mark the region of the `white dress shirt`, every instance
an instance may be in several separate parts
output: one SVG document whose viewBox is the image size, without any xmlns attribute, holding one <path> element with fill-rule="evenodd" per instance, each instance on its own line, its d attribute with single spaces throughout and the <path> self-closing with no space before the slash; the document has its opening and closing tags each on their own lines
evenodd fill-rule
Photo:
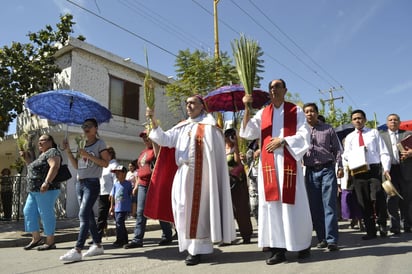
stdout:
<svg viewBox="0 0 412 274">
<path fill-rule="evenodd" d="M 362 130 L 363 139 L 366 147 L 366 160 L 369 165 L 374 164 L 382 164 L 384 171 L 389 171 L 391 164 L 391 159 L 387 148 L 385 144 L 378 131 L 378 130 L 365 127 Z M 359 147 L 359 134 L 357 129 L 346 136 L 345 145 L 343 157 L 347 160 L 351 150 L 352 150 L 356 147 Z"/>
<path fill-rule="evenodd" d="M 397 147 L 398 139 L 399 139 L 398 135 L 398 131 L 395 131 L 395 132 L 388 129 L 388 134 L 389 132 L 392 147 L 393 155 L 393 160 L 392 164 L 399 164 L 400 162 L 399 156 L 399 152 Z"/>
</svg>

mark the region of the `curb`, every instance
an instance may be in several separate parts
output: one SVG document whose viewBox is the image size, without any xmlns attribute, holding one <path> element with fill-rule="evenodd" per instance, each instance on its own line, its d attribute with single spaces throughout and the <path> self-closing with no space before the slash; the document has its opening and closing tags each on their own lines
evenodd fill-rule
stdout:
<svg viewBox="0 0 412 274">
<path fill-rule="evenodd" d="M 29 243 L 31 239 L 31 234 L 23 231 L 14 231 L 8 232 L 0 233 L 0 248 L 13 247 L 23 247 Z M 57 228 L 55 234 L 55 243 L 59 243 L 72 241 L 76 241 L 78 237 L 79 229 L 79 222 L 77 219 L 77 226 L 73 226 L 73 224 L 70 225 L 73 227 Z M 115 236 L 116 231 L 114 222 L 109 220 L 108 227 L 104 236 L 105 237 Z M 146 231 L 151 231 L 160 229 L 159 221 L 153 220 L 148 221 L 146 227 Z M 136 220 L 132 219 L 126 221 L 126 228 L 129 234 L 133 234 Z M 22 225 L 20 222 L 18 225 Z"/>
</svg>

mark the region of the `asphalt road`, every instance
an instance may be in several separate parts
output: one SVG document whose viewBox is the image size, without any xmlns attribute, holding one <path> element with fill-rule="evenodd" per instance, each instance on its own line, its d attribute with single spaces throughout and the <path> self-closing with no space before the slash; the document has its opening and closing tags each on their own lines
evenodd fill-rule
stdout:
<svg viewBox="0 0 412 274">
<path fill-rule="evenodd" d="M 0 248 L 0 273 L 157 273 L 280 273 L 284 274 L 293 273 L 360 273 L 364 274 L 389 273 L 400 274 L 405 273 L 412 274 L 412 233 L 397 235 L 365 241 L 360 239 L 363 234 L 347 227 L 347 223 L 340 223 L 340 236 L 339 251 L 331 252 L 313 247 L 311 251 L 311 257 L 305 260 L 297 260 L 297 253 L 291 252 L 287 253 L 288 262 L 277 265 L 269 266 L 265 264 L 266 254 L 257 247 L 256 238 L 252 238 L 252 244 L 246 245 L 237 244 L 224 247 L 216 247 L 213 254 L 203 256 L 201 264 L 194 266 L 186 266 L 183 261 L 187 253 L 179 253 L 176 241 L 173 245 L 162 247 L 157 245 L 161 232 L 157 230 L 147 232 L 145 236 L 145 244 L 143 248 L 127 250 L 110 247 L 115 237 L 104 238 L 105 255 L 91 257 L 75 263 L 66 263 L 59 261 L 58 257 L 74 246 L 75 241 L 58 243 L 57 249 L 53 250 L 40 252 L 36 250 L 26 251 L 21 247 Z M 313 245 L 317 242 L 313 237 Z"/>
</svg>

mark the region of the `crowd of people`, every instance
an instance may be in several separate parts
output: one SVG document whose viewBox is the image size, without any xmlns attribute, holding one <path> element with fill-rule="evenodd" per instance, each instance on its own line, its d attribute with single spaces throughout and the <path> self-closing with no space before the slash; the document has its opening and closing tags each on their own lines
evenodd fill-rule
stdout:
<svg viewBox="0 0 412 274">
<path fill-rule="evenodd" d="M 146 146 L 136 160 L 130 163 L 128 169 L 117 163 L 114 149 L 107 146 L 97 133 L 98 125 L 95 119 L 86 119 L 81 128 L 87 138 L 85 148 L 79 148 L 75 157 L 66 139 L 62 146 L 72 166 L 77 170 L 76 188 L 80 207 L 80 231 L 75 247 L 59 258 L 63 261 L 78 261 L 85 257 L 103 254 L 102 236 L 107 225 L 107 216 L 114 215 L 116 222 L 116 240 L 112 245 L 126 249 L 142 247 L 146 225 L 145 204 L 159 204 L 160 211 L 171 212 L 176 233 L 172 236 L 173 224 L 162 217 L 150 216 L 160 221 L 162 234 L 159 245 L 168 245 L 177 237 L 180 252 L 187 252 L 186 265 L 195 265 L 201 263 L 201 255 L 212 253 L 214 244 L 221 246 L 233 244 L 236 237 L 235 220 L 244 244 L 251 244 L 252 230 L 251 216 L 258 222 L 258 247 L 269 254 L 265 262 L 270 266 L 287 261 L 287 251 L 298 252 L 298 259 L 309 258 L 312 245 L 312 231 L 316 232 L 316 247 L 333 252 L 339 250 L 338 219 L 351 219 L 351 226 L 366 230 L 363 240 L 385 237 L 390 233 L 412 232 L 412 148 L 398 146 L 400 140 L 412 133 L 399 129 L 400 118 L 396 113 L 387 116 L 388 131 L 382 132 L 366 127 L 366 114 L 361 110 L 355 110 L 350 114 L 354 130 L 341 141 L 333 128 L 321 118 L 316 103 L 308 103 L 301 107 L 284 100 L 287 90 L 285 80 L 275 79 L 269 83 L 270 104 L 259 110 L 253 116 L 248 106 L 254 101 L 251 95 L 244 95 L 245 112 L 238 132 L 234 129 L 222 130 L 208 111 L 202 96 L 195 95 L 185 99 L 188 118 L 165 132 L 157 123 L 153 109 L 147 108 L 146 115 L 152 126 L 150 132 L 144 131 L 139 134 Z M 23 154 L 28 165 L 29 196 L 24 210 L 26 230 L 34 236 L 25 249 L 37 248 L 41 250 L 56 248 L 54 242 L 55 218 L 52 209 L 60 188 L 52 183 L 61 161 L 61 156 L 51 135 L 42 135 L 39 140 L 40 155 L 37 160 Z M 137 217 L 133 239 L 129 241 L 124 221 L 129 216 Z M 158 193 L 148 191 L 154 182 L 170 192 L 168 202 L 161 198 Z M 155 162 L 162 147 L 173 148 L 162 153 L 171 153 L 172 162 Z M 175 167 L 167 175 L 152 177 L 153 170 L 166 165 Z M 250 141 L 247 153 L 239 153 L 239 137 Z M 47 239 L 43 244 L 37 220 L 40 216 Z M 382 186 L 385 179 L 397 194 L 387 194 Z M 89 250 L 82 254 L 88 234 L 93 238 Z M 97 200 L 99 204 L 97 223 L 92 208 Z"/>
</svg>

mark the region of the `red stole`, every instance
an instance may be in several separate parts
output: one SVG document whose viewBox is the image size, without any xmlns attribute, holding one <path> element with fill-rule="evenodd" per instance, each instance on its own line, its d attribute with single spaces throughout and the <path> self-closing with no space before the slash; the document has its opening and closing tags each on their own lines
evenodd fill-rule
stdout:
<svg viewBox="0 0 412 274">
<path fill-rule="evenodd" d="M 274 154 L 268 152 L 264 149 L 267 144 L 271 142 L 272 136 L 273 104 L 271 104 L 263 110 L 261 124 L 261 143 L 261 160 L 266 201 L 279 201 L 279 185 L 276 173 L 276 167 L 274 159 Z M 283 167 L 284 179 L 282 191 L 283 195 L 282 200 L 283 203 L 294 204 L 295 200 L 296 184 L 296 161 L 287 149 L 285 147 L 277 149 L 284 149 L 284 165 Z M 297 106 L 288 102 L 284 102 L 284 137 L 291 136 L 296 134 L 297 118 Z"/>
<path fill-rule="evenodd" d="M 198 124 L 198 125 L 195 137 L 195 165 L 194 176 L 193 193 L 191 213 L 190 224 L 189 239 L 195 239 L 197 232 L 199 215 L 200 207 L 200 203 L 202 183 L 202 178 L 203 156 L 203 144 L 204 132 L 205 124 Z"/>
</svg>

